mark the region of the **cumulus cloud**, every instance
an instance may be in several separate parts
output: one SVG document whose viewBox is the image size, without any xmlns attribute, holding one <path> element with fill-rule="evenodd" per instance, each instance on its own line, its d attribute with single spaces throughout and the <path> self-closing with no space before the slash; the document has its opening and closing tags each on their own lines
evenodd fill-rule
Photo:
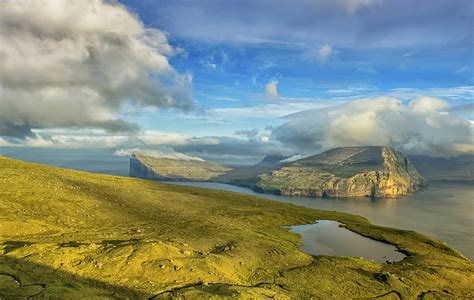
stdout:
<svg viewBox="0 0 474 300">
<path fill-rule="evenodd" d="M 278 90 L 278 81 L 276 80 L 271 80 L 266 84 L 265 85 L 265 92 L 268 97 L 273 99 L 277 99 L 279 97 Z"/>
<path fill-rule="evenodd" d="M 307 50 L 304 52 L 304 56 L 310 60 L 315 61 L 316 61 L 322 64 L 326 62 L 331 59 L 331 57 L 335 56 L 336 52 L 330 45 L 326 44 L 324 45 L 323 45 L 318 48 L 314 48 Z"/>
<path fill-rule="evenodd" d="M 251 130 L 240 130 L 235 132 L 236 135 L 246 137 L 247 139 L 254 140 L 259 137 L 258 136 L 259 132 L 258 129 L 255 128 Z"/>
<path fill-rule="evenodd" d="M 175 50 L 170 46 L 164 33 L 158 30 L 144 27 L 140 20 L 123 6 L 115 2 L 98 0 L 86 1 L 61 0 L 53 1 L 42 1 L 26 0 L 22 1 L 6 0 L 0 4 L 0 76 L 1 83 L 0 96 L 0 136 L 18 138 L 30 137 L 34 135 L 33 129 L 52 128 L 99 128 L 115 132 L 136 130 L 138 126 L 116 117 L 125 104 L 141 107 L 161 107 L 188 110 L 193 108 L 189 76 L 177 73 L 169 63 L 168 57 L 175 54 Z"/>
<path fill-rule="evenodd" d="M 295 150 L 289 145 L 282 145 L 279 141 L 267 140 L 266 135 L 256 139 L 246 139 L 231 137 L 219 136 L 221 137 L 208 137 L 203 140 L 200 140 L 204 138 L 199 138 L 186 144 L 174 146 L 173 149 L 179 152 L 201 157 L 209 160 L 213 160 L 222 162 L 231 161 L 238 163 L 250 164 L 260 161 L 263 156 L 270 155 L 280 155 L 289 156 L 295 153 Z M 215 143 L 211 144 L 204 141 L 214 139 Z"/>
<path fill-rule="evenodd" d="M 332 55 L 333 51 L 332 47 L 328 45 L 322 45 L 324 46 L 320 47 L 317 53 L 318 60 L 321 62 L 323 62 L 327 61 L 330 57 Z"/>
<path fill-rule="evenodd" d="M 270 154 L 280 154 L 289 155 L 295 151 L 289 151 L 290 147 L 281 145 L 278 141 L 270 141 L 268 135 L 257 135 L 253 139 L 217 136 L 195 136 L 187 134 L 149 130 L 140 131 L 138 134 L 132 135 L 125 133 L 112 134 L 103 130 L 80 129 L 76 130 L 66 129 L 33 129 L 34 137 L 26 137 L 21 144 L 12 143 L 0 137 L 0 146 L 15 146 L 45 148 L 65 148 L 74 149 L 99 148 L 116 149 L 115 155 L 129 156 L 135 151 L 146 151 L 146 154 L 178 159 L 191 159 L 188 157 L 200 158 L 228 163 L 238 163 L 249 164 L 257 162 L 264 156 Z M 180 153 L 189 157 L 173 154 Z"/>
<path fill-rule="evenodd" d="M 406 104 L 393 97 L 380 97 L 380 98 L 356 100 L 339 106 L 322 109 L 308 110 L 288 116 L 287 122 L 273 129 L 272 138 L 286 144 L 296 146 L 302 153 L 319 152 L 331 148 L 349 146 L 382 145 L 390 146 L 409 154 L 447 155 L 445 156 L 474 152 L 473 135 L 473 124 L 468 120 L 456 114 L 448 113 L 448 105 L 445 101 L 432 97 L 419 97 Z"/>
</svg>

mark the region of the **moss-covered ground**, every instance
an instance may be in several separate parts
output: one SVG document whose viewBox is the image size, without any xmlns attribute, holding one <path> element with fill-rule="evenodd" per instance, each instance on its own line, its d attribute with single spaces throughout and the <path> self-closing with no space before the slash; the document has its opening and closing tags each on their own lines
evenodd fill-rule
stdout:
<svg viewBox="0 0 474 300">
<path fill-rule="evenodd" d="M 126 298 L 219 298 L 223 297 L 295 299 L 304 298 L 367 298 L 376 297 L 390 299 L 405 298 L 469 298 L 474 296 L 474 268 L 472 263 L 441 242 L 414 232 L 374 226 L 362 217 L 335 212 L 320 211 L 234 193 L 170 185 L 139 179 L 93 174 L 38 165 L 0 157 L 0 298 L 11 299 L 31 298 L 82 299 Z M 394 244 L 409 257 L 391 264 L 382 264 L 358 258 L 344 257 L 314 257 L 299 251 L 300 237 L 283 226 L 310 223 L 318 219 L 327 219 L 341 221 L 351 230 L 372 238 Z"/>
</svg>

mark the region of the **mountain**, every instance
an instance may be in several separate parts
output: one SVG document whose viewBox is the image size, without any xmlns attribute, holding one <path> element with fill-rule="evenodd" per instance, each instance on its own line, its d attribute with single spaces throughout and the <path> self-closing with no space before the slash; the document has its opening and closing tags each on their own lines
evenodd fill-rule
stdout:
<svg viewBox="0 0 474 300">
<path fill-rule="evenodd" d="M 414 232 L 372 225 L 363 217 L 342 213 L 321 211 L 234 193 L 172 185 L 141 179 L 88 173 L 51 167 L 0 157 L 0 299 L 199 299 L 236 297 L 240 299 L 363 298 L 447 298 L 466 299 L 474 296 L 474 266 L 469 260 L 439 241 Z M 341 222 L 353 232 L 394 245 L 407 256 L 402 262 L 382 263 L 355 257 L 313 256 L 300 251 L 300 236 L 289 231 L 287 225 L 308 224 L 316 220 L 333 220 Z"/>
<path fill-rule="evenodd" d="M 218 176 L 226 173 L 231 169 L 220 164 L 208 161 L 190 160 L 181 160 L 166 158 L 156 158 L 139 154 L 134 154 L 130 160 L 130 176 L 140 178 L 158 180 L 181 181 L 207 181 Z"/>
<path fill-rule="evenodd" d="M 455 156 L 450 158 L 422 156 L 420 155 L 414 156 L 410 156 L 410 160 L 423 177 L 430 181 L 442 181 L 457 182 L 474 183 L 474 154 L 467 154 L 465 155 Z"/>
<path fill-rule="evenodd" d="M 281 155 L 269 155 L 264 157 L 261 162 L 258 163 L 258 165 L 274 165 L 281 164 L 281 160 L 282 161 L 289 157 L 287 157 L 280 154 Z"/>
<path fill-rule="evenodd" d="M 426 182 L 413 166 L 409 159 L 402 154 L 387 147 L 374 147 L 350 147 L 333 149 L 320 154 L 284 164 L 280 167 L 273 170 L 269 173 L 260 175 L 255 188 L 263 192 L 287 195 L 341 197 L 359 197 L 363 196 L 378 197 L 394 197 L 414 192 L 424 186 Z"/>
<path fill-rule="evenodd" d="M 272 156 L 264 158 L 261 162 L 253 166 L 237 167 L 228 167 L 207 161 L 199 162 L 191 162 L 139 156 L 131 159 L 131 175 L 135 177 L 154 179 L 222 182 L 232 184 L 249 187 L 260 192 L 287 195 L 341 197 L 365 196 L 376 197 L 394 197 L 414 192 L 425 185 L 425 181 L 412 165 L 406 156 L 387 147 L 351 147 L 333 149 L 320 154 L 291 162 L 281 162 L 286 158 L 282 156 Z"/>
</svg>

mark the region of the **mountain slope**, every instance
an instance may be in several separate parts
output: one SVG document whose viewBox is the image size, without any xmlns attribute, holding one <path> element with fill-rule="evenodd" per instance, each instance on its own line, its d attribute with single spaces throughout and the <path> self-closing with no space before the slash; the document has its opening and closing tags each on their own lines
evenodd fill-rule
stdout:
<svg viewBox="0 0 474 300">
<path fill-rule="evenodd" d="M 361 217 L 340 213 L 319 211 L 233 193 L 169 185 L 137 179 L 86 173 L 43 166 L 0 157 L 0 295 L 5 299 L 32 298 L 78 299 L 106 298 L 158 299 L 176 297 L 200 298 L 233 296 L 244 299 L 268 297 L 285 298 L 325 298 L 329 296 L 337 298 L 374 297 L 393 293 L 409 298 L 429 294 L 442 297 L 467 298 L 474 295 L 472 284 L 474 269 L 472 263 L 441 242 L 413 232 L 374 226 Z M 382 264 L 357 258 L 320 256 L 314 257 L 299 251 L 299 236 L 289 232 L 285 225 L 311 223 L 318 219 L 336 220 L 345 223 L 348 229 L 395 245 L 409 256 L 402 261 L 391 264 Z"/>
<path fill-rule="evenodd" d="M 151 179 L 168 180 L 213 181 L 245 186 L 264 193 L 273 193 L 287 195 L 340 197 L 366 196 L 377 197 L 394 197 L 414 192 L 425 185 L 425 181 L 416 170 L 407 158 L 400 153 L 386 147 L 349 147 L 330 150 L 317 155 L 291 162 L 283 163 L 279 162 L 285 157 L 268 157 L 256 166 L 228 167 L 207 161 L 201 162 L 193 162 L 145 157 L 147 156 L 131 157 L 131 176 Z"/>
<path fill-rule="evenodd" d="M 405 156 L 387 147 L 377 147 L 350 147 L 333 149 L 320 154 L 285 164 L 281 167 L 259 177 L 256 187 L 259 191 L 289 195 L 344 197 L 359 197 L 363 196 L 378 197 L 394 197 L 414 192 L 425 185 L 425 181 Z"/>
</svg>

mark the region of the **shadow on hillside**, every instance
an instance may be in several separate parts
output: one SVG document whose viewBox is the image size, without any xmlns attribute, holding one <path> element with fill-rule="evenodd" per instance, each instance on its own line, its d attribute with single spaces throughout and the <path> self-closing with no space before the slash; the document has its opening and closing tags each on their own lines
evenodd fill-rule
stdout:
<svg viewBox="0 0 474 300">
<path fill-rule="evenodd" d="M 45 298 L 69 299 L 74 298 L 95 298 L 99 297 L 114 298 L 147 299 L 150 295 L 125 287 L 115 285 L 75 275 L 69 272 L 55 269 L 51 267 L 3 255 L 0 258 L 0 298 L 5 299 L 22 299 L 38 297 Z"/>
</svg>

